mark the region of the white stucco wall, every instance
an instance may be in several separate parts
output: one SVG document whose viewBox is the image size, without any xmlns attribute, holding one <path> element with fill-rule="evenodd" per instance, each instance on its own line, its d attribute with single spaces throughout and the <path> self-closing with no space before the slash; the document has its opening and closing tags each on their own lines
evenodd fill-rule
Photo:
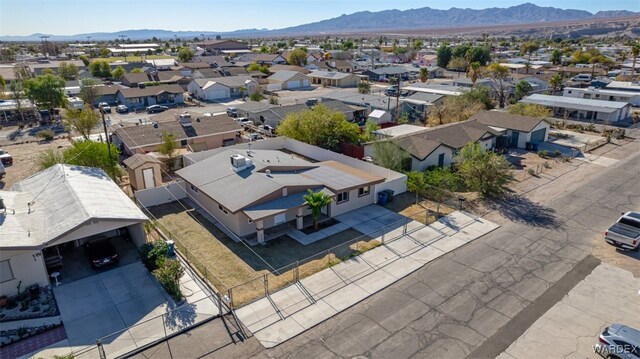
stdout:
<svg viewBox="0 0 640 359">
<path fill-rule="evenodd" d="M 423 171 L 432 166 L 438 166 L 438 159 L 440 154 L 444 154 L 444 167 L 452 163 L 453 154 L 453 150 L 448 147 L 441 145 L 422 161 L 421 161 L 412 156 L 412 170 L 419 171 Z"/>
<path fill-rule="evenodd" d="M 375 192 L 376 194 L 375 186 L 371 186 L 369 194 L 358 198 L 358 189 L 354 189 L 349 191 L 349 201 L 338 204 L 334 198 L 330 206 L 330 212 L 331 218 L 347 212 L 369 205 L 375 203 Z"/>
<path fill-rule="evenodd" d="M 28 286 L 36 283 L 42 286 L 49 284 L 48 275 L 43 261 L 43 257 L 40 250 L 2 250 L 0 253 L 0 261 L 8 260 L 11 267 L 14 279 L 0 283 L 0 295 L 4 295 L 11 296 L 17 294 L 17 285 L 22 280 L 21 289 L 22 291 Z"/>
</svg>

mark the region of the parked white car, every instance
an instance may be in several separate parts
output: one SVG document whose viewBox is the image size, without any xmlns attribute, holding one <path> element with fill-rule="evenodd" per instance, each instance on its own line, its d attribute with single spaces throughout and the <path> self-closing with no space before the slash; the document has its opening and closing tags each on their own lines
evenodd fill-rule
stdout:
<svg viewBox="0 0 640 359">
<path fill-rule="evenodd" d="M 610 227 L 604 232 L 604 238 L 609 244 L 619 248 L 636 251 L 640 250 L 640 212 L 631 211 L 622 214 L 622 216 Z"/>
</svg>

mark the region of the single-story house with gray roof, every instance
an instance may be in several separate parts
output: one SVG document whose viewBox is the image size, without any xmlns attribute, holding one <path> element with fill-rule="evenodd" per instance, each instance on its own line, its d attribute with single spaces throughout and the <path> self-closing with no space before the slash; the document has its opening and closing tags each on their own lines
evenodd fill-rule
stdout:
<svg viewBox="0 0 640 359">
<path fill-rule="evenodd" d="M 272 86 L 275 86 L 282 90 L 289 90 L 302 88 L 306 88 L 310 86 L 310 79 L 306 75 L 296 71 L 286 70 L 281 70 L 268 77 L 267 80 L 269 84 L 268 88 Z"/>
<path fill-rule="evenodd" d="M 501 133 L 503 139 L 498 144 L 505 147 L 527 148 L 527 143 L 542 143 L 547 141 L 551 124 L 550 122 L 544 119 L 533 117 L 516 115 L 505 112 L 495 111 L 479 111 L 468 119 L 474 120 L 488 126 Z"/>
<path fill-rule="evenodd" d="M 276 150 L 243 150 L 236 147 L 216 152 L 176 172 L 186 183 L 188 197 L 205 209 L 227 228 L 239 237 L 254 238 L 261 243 L 269 239 L 269 233 L 276 233 L 278 228 L 288 228 L 289 223 L 302 230 L 305 219 L 309 219 L 310 213 L 303 197 L 308 191 L 323 192 L 332 198 L 331 203 L 321 211 L 325 217 L 333 217 L 375 203 L 375 185 L 385 182 L 385 178 L 332 160 L 317 162 L 312 162 L 297 155 Z"/>
<path fill-rule="evenodd" d="M 170 85 L 162 85 L 139 88 L 121 88 L 117 90 L 116 96 L 118 103 L 124 105 L 131 109 L 142 109 L 154 105 L 172 106 L 184 104 L 184 91 L 181 86 L 174 84 Z"/>
<path fill-rule="evenodd" d="M 359 81 L 359 77 L 352 73 L 348 73 L 325 71 L 319 70 L 317 71 L 313 71 L 307 75 L 311 79 L 311 83 L 321 85 L 327 87 L 356 87 Z"/>
<path fill-rule="evenodd" d="M 208 101 L 236 97 L 253 94 L 258 88 L 258 82 L 252 77 L 245 75 L 233 76 L 194 79 L 190 82 L 187 88 L 190 95 L 200 100 Z"/>
</svg>

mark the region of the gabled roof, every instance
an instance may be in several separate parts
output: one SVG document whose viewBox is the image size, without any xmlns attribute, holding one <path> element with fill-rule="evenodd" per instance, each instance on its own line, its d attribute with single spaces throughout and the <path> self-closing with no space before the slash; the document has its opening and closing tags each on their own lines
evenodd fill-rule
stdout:
<svg viewBox="0 0 640 359">
<path fill-rule="evenodd" d="M 477 142 L 487 135 L 492 136 L 500 135 L 500 133 L 488 126 L 476 121 L 468 120 L 466 121 L 443 125 L 410 135 L 397 137 L 391 140 L 412 155 L 422 161 L 439 146 L 444 145 L 453 149 L 459 149 L 470 143 Z"/>
<path fill-rule="evenodd" d="M 214 116 L 205 117 L 204 114 L 188 111 L 192 118 L 192 126 L 187 128 L 183 127 L 175 118 L 176 111 L 171 110 L 152 117 L 151 120 L 158 121 L 155 125 L 151 124 L 119 128 L 114 131 L 115 135 L 122 140 L 129 149 L 155 145 L 162 143 L 162 134 L 164 130 L 173 135 L 176 141 L 191 138 L 210 136 L 221 133 L 240 131 L 242 128 L 237 122 L 225 114 Z"/>
<path fill-rule="evenodd" d="M 15 214 L 7 215 L 0 224 L 0 247 L 5 249 L 10 248 L 41 248 L 80 227 L 86 225 L 92 220 L 118 220 L 140 222 L 148 219 L 117 185 L 100 169 L 87 167 L 57 164 L 13 185 L 9 191 L 0 191 L 0 195 L 4 200 L 6 207 L 15 210 Z"/>
<path fill-rule="evenodd" d="M 249 76 L 243 75 L 237 76 L 230 76 L 209 78 L 195 79 L 193 80 L 203 89 L 205 89 L 216 84 L 220 84 L 229 88 L 234 87 L 240 87 L 246 85 L 247 83 L 255 81 L 254 79 Z"/>
<path fill-rule="evenodd" d="M 284 82 L 289 81 L 295 78 L 302 79 L 307 79 L 307 76 L 299 72 L 295 71 L 285 70 L 281 70 L 283 71 L 279 71 L 272 75 L 267 78 L 269 80 L 281 81 Z"/>
<path fill-rule="evenodd" d="M 168 93 L 179 94 L 185 92 L 179 85 L 173 84 L 171 85 L 167 85 L 151 86 L 143 88 L 122 88 L 118 90 L 125 98 L 130 98 L 152 96 L 156 96 L 163 93 Z"/>
<path fill-rule="evenodd" d="M 341 79 L 348 78 L 354 76 L 352 73 L 335 72 L 318 70 L 317 71 L 313 71 L 308 74 L 307 76 L 312 77 L 322 78 L 333 79 Z"/>
<path fill-rule="evenodd" d="M 155 157 L 145 154 L 141 154 L 137 153 L 132 156 L 124 160 L 123 162 L 125 166 L 131 169 L 135 169 L 147 163 L 156 163 L 160 165 L 161 161 Z"/>
<path fill-rule="evenodd" d="M 494 111 L 479 111 L 468 119 L 475 120 L 485 125 L 503 128 L 523 132 L 530 132 L 543 121 L 549 122 L 543 119 L 534 117 L 516 115 L 504 112 Z"/>
<path fill-rule="evenodd" d="M 296 71 L 304 74 L 308 74 L 310 71 L 307 69 L 303 67 L 291 65 L 279 64 L 275 64 L 277 65 L 270 66 L 268 69 L 270 73 L 275 73 L 283 70 Z"/>
</svg>

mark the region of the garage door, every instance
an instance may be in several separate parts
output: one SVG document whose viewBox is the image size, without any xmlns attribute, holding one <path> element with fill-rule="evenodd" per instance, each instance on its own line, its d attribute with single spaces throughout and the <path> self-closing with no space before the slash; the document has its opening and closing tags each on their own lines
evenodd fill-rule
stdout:
<svg viewBox="0 0 640 359">
<path fill-rule="evenodd" d="M 533 132 L 532 131 L 530 143 L 539 143 L 544 142 L 546 133 L 546 128 L 542 128 L 544 129 L 537 130 Z"/>
<path fill-rule="evenodd" d="M 288 81 L 287 83 L 287 87 L 288 89 L 299 88 L 300 86 L 300 81 Z"/>
<path fill-rule="evenodd" d="M 226 92 L 225 90 L 213 90 L 207 92 L 207 100 L 211 100 L 220 99 L 224 98 L 229 97 Z"/>
<path fill-rule="evenodd" d="M 310 80 L 303 80 L 303 87 L 308 87 L 310 86 L 309 81 Z"/>
</svg>

